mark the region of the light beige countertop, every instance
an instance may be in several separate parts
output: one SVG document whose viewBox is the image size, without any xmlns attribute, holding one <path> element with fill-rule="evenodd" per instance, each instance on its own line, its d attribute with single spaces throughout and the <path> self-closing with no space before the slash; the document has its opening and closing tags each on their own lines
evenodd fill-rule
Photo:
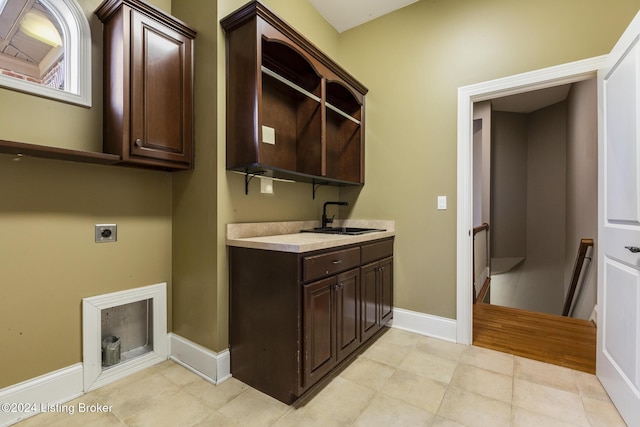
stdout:
<svg viewBox="0 0 640 427">
<path fill-rule="evenodd" d="M 299 233 L 303 229 L 310 229 L 321 226 L 319 221 L 301 221 L 227 224 L 227 231 L 226 244 L 229 246 L 299 253 L 360 243 L 395 236 L 395 221 L 371 220 L 349 220 L 337 220 L 330 226 L 337 227 L 358 227 L 383 229 L 387 231 L 374 232 L 358 235 L 347 235 L 312 233 Z"/>
</svg>

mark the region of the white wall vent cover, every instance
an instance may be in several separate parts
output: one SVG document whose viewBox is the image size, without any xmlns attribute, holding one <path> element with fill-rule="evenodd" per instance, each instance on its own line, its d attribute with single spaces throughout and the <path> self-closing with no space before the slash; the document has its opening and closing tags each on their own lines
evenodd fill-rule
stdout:
<svg viewBox="0 0 640 427">
<path fill-rule="evenodd" d="M 83 364 L 84 388 L 85 392 L 98 388 L 165 360 L 169 355 L 166 326 L 167 320 L 166 283 L 153 285 L 86 298 L 83 299 L 82 307 L 83 315 Z M 145 314 L 149 332 L 148 343 L 139 348 L 128 351 L 129 356 L 122 358 L 121 362 L 104 368 L 102 362 L 102 341 L 104 332 L 103 312 L 115 308 L 129 305 L 147 307 Z M 147 304 L 132 304 L 147 301 Z"/>
</svg>

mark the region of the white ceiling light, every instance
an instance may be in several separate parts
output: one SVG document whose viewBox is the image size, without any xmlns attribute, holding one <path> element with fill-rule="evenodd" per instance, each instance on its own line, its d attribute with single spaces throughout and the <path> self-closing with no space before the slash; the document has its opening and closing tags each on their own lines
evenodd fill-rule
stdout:
<svg viewBox="0 0 640 427">
<path fill-rule="evenodd" d="M 8 0 L 0 0 L 0 14 L 2 13 L 6 4 Z"/>
<path fill-rule="evenodd" d="M 413 3 L 419 0 L 308 0 L 313 6 L 339 33 L 389 13 Z"/>
<path fill-rule="evenodd" d="M 56 28 L 50 20 L 45 16 L 31 9 L 24 17 L 21 23 L 21 29 L 24 33 L 33 38 L 52 46 L 58 46 L 62 45 L 62 40 Z"/>
</svg>

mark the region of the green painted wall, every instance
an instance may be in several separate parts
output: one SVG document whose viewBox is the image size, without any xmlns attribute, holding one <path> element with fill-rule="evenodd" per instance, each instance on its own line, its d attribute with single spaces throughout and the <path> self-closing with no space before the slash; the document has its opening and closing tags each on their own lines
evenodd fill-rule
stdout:
<svg viewBox="0 0 640 427">
<path fill-rule="evenodd" d="M 81 298 L 164 282 L 171 286 L 171 173 L 22 157 L 18 162 L 10 155 L 0 155 L 0 344 L 0 389 L 82 361 Z M 100 5 L 100 0 L 80 0 L 92 30 L 92 72 L 93 106 L 88 109 L 0 88 L 0 139 L 92 151 L 102 151 L 102 25 L 92 12 Z M 94 243 L 94 224 L 115 222 L 118 226 L 118 242 L 100 244 Z M 170 10 L 170 0 L 152 2 L 165 10 Z M 171 324 L 171 309 L 168 316 Z"/>
<path fill-rule="evenodd" d="M 81 362 L 81 298 L 166 281 L 170 284 L 169 329 L 215 351 L 223 350 L 228 344 L 227 262 L 224 227 L 230 222 L 319 219 L 323 201 L 341 199 L 353 204 L 345 214 L 358 218 L 391 219 L 397 222 L 395 283 L 397 307 L 455 319 L 456 126 L 457 87 L 539 68 L 608 53 L 639 7 L 640 1 L 554 0 L 527 2 L 508 0 L 425 0 L 344 33 L 337 34 L 305 0 L 270 0 L 265 3 L 368 86 L 366 126 L 366 185 L 362 190 L 322 188 L 314 202 L 309 184 L 276 183 L 274 196 L 259 195 L 257 181 L 252 181 L 249 196 L 243 194 L 243 177 L 224 171 L 225 111 L 224 38 L 217 22 L 245 2 L 236 0 L 158 0 L 151 2 L 177 16 L 199 31 L 196 41 L 196 170 L 169 173 L 26 158 L 16 163 L 11 156 L 0 155 L 0 355 L 0 388 Z M 102 136 L 102 56 L 101 25 L 93 15 L 99 0 L 80 0 L 91 24 L 93 40 L 93 107 L 86 109 L 0 88 L 0 139 L 95 151 L 100 151 Z M 119 226 L 118 244 L 94 244 L 93 223 L 116 222 Z M 448 195 L 448 211 L 436 211 L 437 195 Z"/>
<path fill-rule="evenodd" d="M 245 0 L 195 1 L 174 0 L 173 13 L 199 31 L 196 41 L 196 118 L 196 167 L 194 171 L 174 175 L 173 232 L 173 331 L 177 334 L 219 352 L 228 347 L 228 297 L 227 252 L 225 244 L 225 229 L 227 223 L 316 219 L 320 218 L 323 201 L 338 199 L 338 189 L 331 187 L 322 187 L 314 201 L 310 184 L 274 182 L 274 195 L 260 195 L 260 183 L 258 178 L 251 180 L 248 196 L 244 191 L 244 176 L 225 170 L 225 55 L 224 34 L 218 21 L 245 4 Z M 264 2 L 294 26 L 307 29 L 307 36 L 327 52 L 337 53 L 338 35 L 306 1 L 274 1 Z"/>
<path fill-rule="evenodd" d="M 400 308 L 451 318 L 456 317 L 456 253 L 457 87 L 605 54 L 610 50 L 640 7 L 640 1 L 548 0 L 529 2 L 506 0 L 422 0 L 403 9 L 341 34 L 337 59 L 370 89 L 367 99 L 366 185 L 360 194 L 352 190 L 341 192 L 341 198 L 354 202 L 353 217 L 396 219 L 397 235 L 395 249 L 395 304 Z M 448 196 L 448 210 L 436 210 L 437 195 Z"/>
</svg>

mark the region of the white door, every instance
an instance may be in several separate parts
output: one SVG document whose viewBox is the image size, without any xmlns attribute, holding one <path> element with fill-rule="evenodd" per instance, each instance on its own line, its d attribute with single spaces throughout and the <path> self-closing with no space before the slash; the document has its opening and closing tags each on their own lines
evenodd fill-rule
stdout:
<svg viewBox="0 0 640 427">
<path fill-rule="evenodd" d="M 597 334 L 597 375 L 624 419 L 629 426 L 640 426 L 640 255 L 635 248 L 640 246 L 640 19 L 638 14 L 607 58 L 605 68 L 598 72 L 599 97 L 601 104 L 599 110 L 599 183 L 598 299 L 599 311 Z"/>
</svg>

